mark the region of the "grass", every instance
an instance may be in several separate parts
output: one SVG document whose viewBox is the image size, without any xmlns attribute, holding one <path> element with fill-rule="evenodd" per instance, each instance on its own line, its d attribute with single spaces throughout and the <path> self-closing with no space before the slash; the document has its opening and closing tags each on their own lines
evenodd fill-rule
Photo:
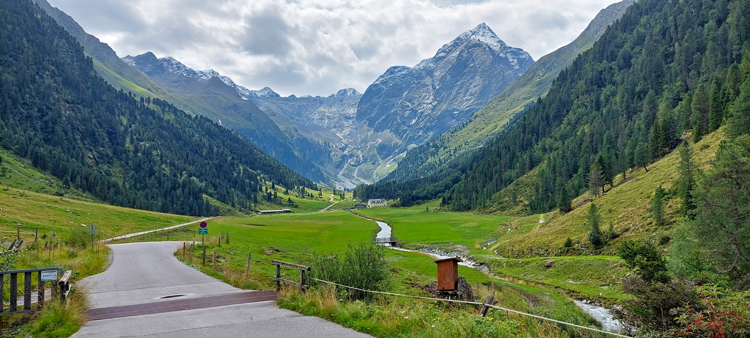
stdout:
<svg viewBox="0 0 750 338">
<path fill-rule="evenodd" d="M 648 173 L 642 168 L 629 173 L 626 181 L 622 183 L 622 175 L 618 176 L 614 187 L 601 197 L 593 199 L 602 214 L 601 231 L 606 232 L 611 221 L 619 236 L 598 253 L 616 255 L 616 246 L 624 239 L 648 240 L 659 246 L 659 237 L 671 235 L 679 222 L 678 210 L 680 201 L 676 198 L 666 201 L 667 223 L 662 226 L 655 225 L 648 210 L 649 202 L 655 189 L 660 185 L 668 190 L 675 184 L 678 177 L 677 169 L 679 161 L 679 151 L 675 151 L 656 162 L 648 166 Z M 541 224 L 533 223 L 534 218 L 538 221 L 540 215 L 531 216 L 500 238 L 496 249 L 498 253 L 506 257 L 554 256 L 562 254 L 562 245 L 569 236 L 580 254 L 591 253 L 587 238 L 590 230 L 586 223 L 589 195 L 585 194 L 573 200 L 574 210 L 566 214 L 554 211 L 544 215 L 546 221 Z M 723 128 L 693 145 L 694 161 L 706 170 L 713 158 L 720 142 L 723 138 Z"/>
<path fill-rule="evenodd" d="M 572 257 L 536 258 L 497 260 L 490 263 L 492 273 L 502 277 L 510 277 L 514 279 L 539 283 L 559 288 L 565 290 L 576 298 L 582 298 L 599 300 L 606 303 L 616 300 L 630 299 L 631 297 L 623 292 L 621 280 L 631 271 L 619 257 L 611 256 L 571 256 Z M 544 265 L 548 260 L 552 262 L 552 266 L 548 268 Z"/>
<path fill-rule="evenodd" d="M 65 236 L 83 225 L 96 224 L 99 238 L 105 238 L 123 234 L 165 227 L 191 221 L 193 217 L 174 215 L 130 209 L 82 201 L 61 197 L 19 190 L 0 185 L 0 231 L 4 231 L 7 237 L 15 237 L 19 222 L 23 240 L 27 242 L 33 240 L 35 232 L 38 226 L 40 239 L 49 236 L 53 233 L 63 235 L 56 240 L 65 240 Z"/>
<path fill-rule="evenodd" d="M 356 211 L 361 215 L 387 222 L 392 227 L 394 236 L 404 243 L 435 245 L 445 248 L 457 245 L 464 246 L 473 253 L 479 253 L 484 246 L 503 225 L 512 218 L 505 216 L 478 215 L 470 213 L 446 212 L 436 212 L 438 205 L 437 200 L 429 203 L 406 208 L 379 208 L 363 209 Z"/>
</svg>

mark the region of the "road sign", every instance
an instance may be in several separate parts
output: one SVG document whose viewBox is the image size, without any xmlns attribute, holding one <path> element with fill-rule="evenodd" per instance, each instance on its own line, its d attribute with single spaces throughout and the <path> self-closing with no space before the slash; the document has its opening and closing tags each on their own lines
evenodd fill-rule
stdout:
<svg viewBox="0 0 750 338">
<path fill-rule="evenodd" d="M 207 234 L 208 232 L 206 228 L 203 228 L 199 229 L 198 235 L 199 234 Z"/>
<path fill-rule="evenodd" d="M 200 228 L 205 228 L 203 229 L 207 228 L 207 222 L 203 221 L 200 224 Z"/>
<path fill-rule="evenodd" d="M 41 280 L 44 281 L 56 281 L 57 279 L 57 275 L 58 271 L 56 270 L 45 270 L 41 272 Z"/>
</svg>

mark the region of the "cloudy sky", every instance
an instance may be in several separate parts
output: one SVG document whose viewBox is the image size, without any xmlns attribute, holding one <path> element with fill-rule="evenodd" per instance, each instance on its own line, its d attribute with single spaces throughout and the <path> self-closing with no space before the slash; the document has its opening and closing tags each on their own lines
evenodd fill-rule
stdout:
<svg viewBox="0 0 750 338">
<path fill-rule="evenodd" d="M 89 33 L 110 45 L 121 56 L 138 55 L 150 50 L 159 57 L 172 56 L 190 67 L 201 70 L 212 68 L 250 89 L 259 89 L 267 85 L 282 95 L 328 95 L 342 88 L 352 87 L 361 92 L 391 65 L 413 66 L 423 59 L 432 57 L 441 46 L 482 22 L 486 22 L 506 44 L 526 50 L 536 59 L 574 40 L 600 10 L 618 0 L 402 0 L 394 1 L 370 0 L 48 0 L 52 5 L 68 13 Z"/>
</svg>

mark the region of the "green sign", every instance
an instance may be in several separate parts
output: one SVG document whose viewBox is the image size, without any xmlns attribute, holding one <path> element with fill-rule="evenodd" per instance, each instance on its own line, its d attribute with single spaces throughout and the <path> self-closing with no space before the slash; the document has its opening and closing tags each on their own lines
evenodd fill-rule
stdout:
<svg viewBox="0 0 750 338">
<path fill-rule="evenodd" d="M 206 234 L 208 233 L 208 229 L 206 228 L 200 228 L 198 234 Z"/>
</svg>

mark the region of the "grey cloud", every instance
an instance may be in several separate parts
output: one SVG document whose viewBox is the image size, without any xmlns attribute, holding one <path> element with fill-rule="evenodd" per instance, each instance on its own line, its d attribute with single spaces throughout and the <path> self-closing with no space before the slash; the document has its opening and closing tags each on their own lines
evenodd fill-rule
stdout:
<svg viewBox="0 0 750 338">
<path fill-rule="evenodd" d="M 292 47 L 288 35 L 291 29 L 285 21 L 278 10 L 271 9 L 267 9 L 257 13 L 252 13 L 249 17 L 245 18 L 245 24 L 247 27 L 245 34 L 240 43 L 243 50 L 251 54 L 260 55 L 271 55 L 281 57 L 288 55 Z"/>
</svg>

